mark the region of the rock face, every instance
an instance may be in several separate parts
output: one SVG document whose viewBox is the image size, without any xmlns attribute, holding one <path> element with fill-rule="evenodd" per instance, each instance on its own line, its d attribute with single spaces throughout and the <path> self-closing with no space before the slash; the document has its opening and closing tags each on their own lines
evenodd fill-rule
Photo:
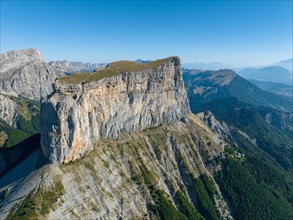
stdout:
<svg viewBox="0 0 293 220">
<path fill-rule="evenodd" d="M 16 121 L 19 111 L 17 104 L 10 96 L 7 96 L 0 93 L 0 101 L 1 105 L 0 112 L 0 119 L 4 120 L 6 123 L 12 126 L 15 126 Z"/>
<path fill-rule="evenodd" d="M 64 72 L 53 67 L 45 63 L 40 52 L 36 49 L 28 49 L 24 50 L 17 50 L 4 53 L 0 55 L 0 99 L 1 103 L 0 108 L 0 118 L 10 125 L 16 127 L 16 120 L 19 116 L 19 105 L 16 103 L 23 97 L 32 100 L 39 100 L 45 97 L 49 94 L 53 92 L 52 84 L 57 77 L 64 76 Z"/>
<path fill-rule="evenodd" d="M 27 219 L 162 219 L 232 219 L 227 205 L 222 196 L 217 185 L 212 176 L 218 169 L 218 165 L 211 162 L 217 157 L 223 153 L 223 148 L 217 143 L 219 138 L 205 123 L 194 115 L 190 114 L 183 120 L 134 133 L 124 133 L 114 140 L 101 140 L 89 155 L 73 163 L 63 164 L 59 166 L 52 164 L 41 167 L 34 170 L 35 165 L 40 164 L 39 152 L 35 152 L 12 171 L 0 179 L 0 211 L 2 219 L 20 219 L 25 211 Z M 163 218 L 150 207 L 161 207 L 167 203 L 169 208 L 159 210 L 167 210 L 165 214 L 180 212 L 184 213 L 186 217 Z M 194 184 L 199 181 L 217 192 L 210 196 L 203 186 L 203 191 L 194 191 Z M 201 208 L 201 200 L 210 206 L 207 212 Z M 211 183 L 201 181 L 203 176 L 208 177 Z M 189 212 L 183 210 L 187 205 Z M 182 196 L 184 200 L 184 207 L 182 207 Z M 181 193 L 181 200 L 177 197 Z M 214 211 L 214 218 L 210 217 Z"/>
<path fill-rule="evenodd" d="M 93 144 L 97 143 L 101 138 L 105 138 L 116 139 L 121 132 L 129 132 L 140 131 L 146 128 L 154 127 L 180 119 L 190 112 L 186 93 L 184 87 L 182 76 L 180 60 L 177 56 L 159 61 L 154 61 L 160 65 L 155 66 L 151 63 L 147 64 L 146 69 L 140 68 L 145 66 L 138 66 L 139 71 L 123 71 L 119 70 L 118 74 L 98 80 L 86 81 L 80 76 L 79 81 L 66 80 L 66 78 L 60 79 L 55 82 L 55 92 L 45 101 L 41 104 L 41 143 L 44 154 L 51 162 L 58 163 L 66 163 L 85 155 L 93 149 Z"/>
<path fill-rule="evenodd" d="M 0 67 L 0 93 L 18 97 L 19 95 L 32 100 L 38 100 L 48 95 L 53 91 L 52 84 L 56 78 L 64 75 L 64 72 L 56 69 L 45 63 L 40 52 L 35 49 L 27 49 L 25 50 L 21 50 L 11 51 L 0 55 L 1 60 Z"/>
<path fill-rule="evenodd" d="M 43 61 L 43 59 L 42 55 L 39 50 L 33 49 L 27 49 L 23 50 L 16 50 L 7 52 L 0 55 L 0 73 L 1 75 L 13 69 L 17 69 L 26 64 L 30 62 L 33 62 L 37 60 L 42 61 Z"/>
</svg>

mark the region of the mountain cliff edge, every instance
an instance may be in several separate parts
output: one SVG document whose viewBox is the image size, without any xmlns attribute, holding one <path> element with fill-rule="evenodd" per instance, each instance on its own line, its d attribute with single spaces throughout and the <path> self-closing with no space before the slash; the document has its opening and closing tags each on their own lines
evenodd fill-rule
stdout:
<svg viewBox="0 0 293 220">
<path fill-rule="evenodd" d="M 171 57 L 164 59 L 144 64 L 126 61 L 113 62 L 104 69 L 91 73 L 80 73 L 57 79 L 54 84 L 54 92 L 41 104 L 41 143 L 44 155 L 53 163 L 66 163 L 82 157 L 88 153 L 93 149 L 93 145 L 98 142 L 101 138 L 116 139 L 121 132 L 130 132 L 141 131 L 146 128 L 154 127 L 176 121 L 190 113 L 187 97 L 182 77 L 181 63 L 179 57 Z"/>
</svg>

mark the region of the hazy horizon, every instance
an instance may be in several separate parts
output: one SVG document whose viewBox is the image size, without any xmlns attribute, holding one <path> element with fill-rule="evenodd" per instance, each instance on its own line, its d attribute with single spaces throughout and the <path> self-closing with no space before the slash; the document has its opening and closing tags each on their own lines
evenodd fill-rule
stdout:
<svg viewBox="0 0 293 220">
<path fill-rule="evenodd" d="M 181 57 L 183 63 L 212 63 L 219 62 L 230 67 L 262 66 L 271 64 L 292 58 L 292 1 L 197 1 L 143 2 L 130 1 L 124 2 L 106 1 L 70 1 L 66 2 L 56 1 L 1 1 L 1 53 L 17 49 L 36 48 L 41 51 L 46 61 L 59 60 L 78 61 L 96 63 L 109 62 L 117 60 L 134 60 L 138 59 L 153 60 L 174 55 Z"/>
</svg>

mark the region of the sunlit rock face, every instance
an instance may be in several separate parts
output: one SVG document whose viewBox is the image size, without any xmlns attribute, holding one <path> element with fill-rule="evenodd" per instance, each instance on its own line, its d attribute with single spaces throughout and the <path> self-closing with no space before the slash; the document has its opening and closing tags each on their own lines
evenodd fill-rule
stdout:
<svg viewBox="0 0 293 220">
<path fill-rule="evenodd" d="M 182 78 L 181 64 L 179 57 L 171 57 L 166 59 L 157 61 L 143 66 L 143 64 L 130 64 L 135 65 L 134 72 L 131 68 L 126 71 L 124 67 L 115 74 L 110 73 L 110 77 L 107 76 L 98 80 L 88 80 L 87 75 L 81 76 L 73 81 L 68 78 L 63 78 L 56 81 L 54 85 L 55 91 L 49 98 L 42 103 L 41 108 L 41 143 L 44 154 L 52 163 L 66 163 L 81 157 L 85 155 L 93 149 L 93 144 L 97 143 L 101 138 L 116 139 L 121 132 L 134 132 L 172 122 L 180 119 L 190 113 L 189 106 Z M 98 70 L 95 74 L 100 74 Z M 126 62 L 128 66 L 130 62 Z"/>
</svg>

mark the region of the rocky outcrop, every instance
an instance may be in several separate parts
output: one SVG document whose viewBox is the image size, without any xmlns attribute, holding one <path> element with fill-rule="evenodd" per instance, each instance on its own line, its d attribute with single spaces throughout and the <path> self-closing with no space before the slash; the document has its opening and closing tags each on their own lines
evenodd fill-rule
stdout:
<svg viewBox="0 0 293 220">
<path fill-rule="evenodd" d="M 1 75 L 5 75 L 8 71 L 15 69 L 17 69 L 25 65 L 30 62 L 33 62 L 37 60 L 39 61 L 43 61 L 43 58 L 41 52 L 36 49 L 27 49 L 23 50 L 15 50 L 0 54 L 0 73 Z"/>
<path fill-rule="evenodd" d="M 0 119 L 4 120 L 6 123 L 10 125 L 15 127 L 16 125 L 16 120 L 18 116 L 19 111 L 17 103 L 9 96 L 4 95 L 0 93 L 0 101 L 1 105 L 0 110 Z"/>
<path fill-rule="evenodd" d="M 56 69 L 45 63 L 40 52 L 35 49 L 27 49 L 25 50 L 21 50 L 11 51 L 0 55 L 1 59 L 0 67 L 1 65 L 0 78 L 0 93 L 17 97 L 20 96 L 33 100 L 38 100 L 41 98 L 45 97 L 53 91 L 52 84 L 56 78 L 64 75 L 64 72 Z"/>
<path fill-rule="evenodd" d="M 22 113 L 19 108 L 19 103 L 24 98 L 38 101 L 54 91 L 53 90 L 52 84 L 57 77 L 64 76 L 64 72 L 53 67 L 45 63 L 41 54 L 37 49 L 27 49 L 25 50 L 17 50 L 4 53 L 0 55 L 0 103 L 1 101 L 0 110 L 0 119 L 2 119 L 9 125 L 16 127 L 17 119 L 20 115 Z"/>
<path fill-rule="evenodd" d="M 140 131 L 146 128 L 154 127 L 180 119 L 190 112 L 187 98 L 182 78 L 180 59 L 176 56 L 162 60 L 156 61 L 146 64 L 135 64 L 131 62 L 114 63 L 101 73 L 97 72 L 96 75 L 81 75 L 60 79 L 55 82 L 55 92 L 45 101 L 41 104 L 41 143 L 44 154 L 51 162 L 58 163 L 66 163 L 81 157 L 85 155 L 93 149 L 93 144 L 98 142 L 102 138 L 117 138 L 121 132 L 129 132 Z M 104 78 L 100 78 L 99 74 L 105 74 Z"/>
</svg>

